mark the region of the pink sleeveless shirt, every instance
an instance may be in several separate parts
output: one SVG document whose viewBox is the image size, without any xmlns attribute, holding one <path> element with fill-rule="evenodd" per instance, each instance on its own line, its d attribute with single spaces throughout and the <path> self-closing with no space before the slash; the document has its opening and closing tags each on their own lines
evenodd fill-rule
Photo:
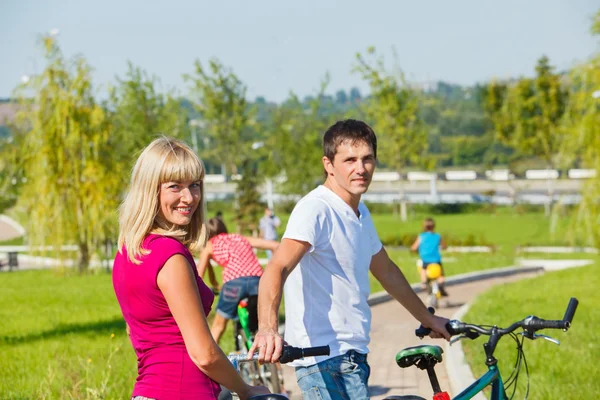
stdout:
<svg viewBox="0 0 600 400">
<path fill-rule="evenodd" d="M 143 242 L 143 248 L 150 250 L 150 254 L 141 258 L 142 264 L 136 265 L 130 262 L 125 247 L 116 255 L 112 274 L 114 290 L 125 320 L 130 328 L 130 336 L 138 361 L 138 375 L 132 396 L 143 396 L 159 400 L 166 399 L 217 399 L 221 387 L 198 369 L 189 356 L 180 331 L 162 293 L 157 284 L 157 275 L 168 259 L 177 254 L 183 254 L 190 264 L 197 282 L 205 314 L 209 314 L 215 296 L 198 275 L 193 258 L 188 249 L 176 239 L 150 234 Z"/>
</svg>

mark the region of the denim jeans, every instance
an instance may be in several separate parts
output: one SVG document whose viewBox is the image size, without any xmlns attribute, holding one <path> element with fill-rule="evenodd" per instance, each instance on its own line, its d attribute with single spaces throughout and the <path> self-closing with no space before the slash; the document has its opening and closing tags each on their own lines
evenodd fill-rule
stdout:
<svg viewBox="0 0 600 400">
<path fill-rule="evenodd" d="M 216 309 L 216 312 L 225 318 L 233 320 L 238 320 L 237 309 L 238 305 L 241 300 L 249 296 L 254 296 L 258 295 L 258 289 L 260 277 L 256 276 L 247 276 L 234 279 L 223 284 Z"/>
<path fill-rule="evenodd" d="M 367 355 L 351 350 L 344 354 L 307 367 L 296 367 L 296 377 L 303 396 L 303 400 L 363 400 L 369 398 L 368 389 L 368 379 L 370 375 L 370 367 L 367 362 Z"/>
</svg>

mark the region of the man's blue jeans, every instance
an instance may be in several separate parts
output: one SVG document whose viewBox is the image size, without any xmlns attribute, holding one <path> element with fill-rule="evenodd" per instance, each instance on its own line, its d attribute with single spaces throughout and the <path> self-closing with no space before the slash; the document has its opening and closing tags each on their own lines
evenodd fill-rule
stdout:
<svg viewBox="0 0 600 400">
<path fill-rule="evenodd" d="M 303 396 L 303 400 L 363 400 L 369 398 L 368 389 L 368 380 L 370 373 L 370 367 L 367 362 L 367 355 L 351 350 L 343 355 L 335 357 L 307 367 L 296 367 L 296 377 Z"/>
</svg>

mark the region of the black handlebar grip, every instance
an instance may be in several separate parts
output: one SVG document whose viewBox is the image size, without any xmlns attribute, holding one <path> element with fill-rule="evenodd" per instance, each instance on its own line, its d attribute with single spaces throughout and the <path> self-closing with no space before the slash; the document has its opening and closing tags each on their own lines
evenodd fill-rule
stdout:
<svg viewBox="0 0 600 400">
<path fill-rule="evenodd" d="M 570 324 L 568 321 L 552 320 L 547 320 L 543 322 L 543 328 L 554 329 L 568 329 L 568 328 Z"/>
<path fill-rule="evenodd" d="M 302 358 L 302 349 L 290 346 L 283 346 L 282 353 L 281 358 L 280 356 L 279 362 L 283 364 L 293 361 L 297 359 Z"/>
<path fill-rule="evenodd" d="M 284 364 L 301 358 L 313 356 L 328 355 L 330 354 L 330 350 L 329 346 L 325 346 L 304 348 L 299 348 L 291 346 L 284 346 L 282 350 L 282 354 L 279 360 L 280 363 Z"/>
<path fill-rule="evenodd" d="M 569 326 L 571 323 L 573 318 L 576 311 L 578 304 L 578 300 L 574 297 L 570 299 L 567 309 L 563 318 L 563 321 L 569 322 Z"/>
<path fill-rule="evenodd" d="M 426 328 L 421 325 L 420 327 L 415 330 L 415 335 L 421 338 L 421 339 L 426 336 L 428 336 L 432 329 Z"/>
<path fill-rule="evenodd" d="M 323 346 L 304 348 L 302 349 L 303 357 L 325 356 L 331 355 L 330 354 L 330 348 L 327 344 L 327 346 Z"/>
<path fill-rule="evenodd" d="M 415 335 L 421 338 L 421 339 L 426 336 L 428 336 L 431 331 L 431 329 L 430 328 L 426 328 L 421 325 L 420 327 L 415 330 Z M 450 322 L 449 322 L 445 324 L 445 327 L 449 334 L 452 336 L 459 334 L 461 332 L 457 332 L 452 326 Z"/>
</svg>

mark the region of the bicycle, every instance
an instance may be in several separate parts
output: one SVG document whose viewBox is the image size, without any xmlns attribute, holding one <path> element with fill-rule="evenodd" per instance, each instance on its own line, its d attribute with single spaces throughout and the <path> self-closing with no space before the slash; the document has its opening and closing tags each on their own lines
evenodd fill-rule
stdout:
<svg viewBox="0 0 600 400">
<path fill-rule="evenodd" d="M 542 338 L 558 345 L 560 341 L 545 335 L 538 334 L 535 332 L 544 329 L 561 329 L 566 332 L 570 327 L 578 304 L 577 298 L 570 298 L 563 320 L 544 320 L 532 315 L 512 324 L 507 328 L 500 328 L 496 326 L 485 326 L 466 323 L 456 320 L 450 320 L 445 327 L 452 336 L 458 335 L 450 341 L 450 344 L 463 339 L 474 339 L 482 335 L 489 335 L 489 340 L 483 345 L 486 357 L 487 372 L 453 398 L 453 400 L 466 400 L 472 398 L 486 387 L 491 385 L 491 400 L 508 400 L 507 392 L 513 387 L 510 399 L 514 396 L 521 367 L 524 362 L 526 368 L 527 382 L 526 397 L 529 393 L 529 373 L 523 347 L 525 338 L 532 340 Z M 427 371 L 434 394 L 433 400 L 450 400 L 449 394 L 441 390 L 434 368 L 437 363 L 442 362 L 442 349 L 438 346 L 428 345 L 405 348 L 396 354 L 396 362 L 399 367 L 404 368 L 414 366 Z M 504 384 L 494 353 L 499 340 L 505 335 L 509 335 L 517 342 L 517 360 L 514 370 Z M 422 397 L 409 395 L 410 396 L 389 396 L 383 400 L 426 400 Z M 430 329 L 420 326 L 414 333 L 422 339 L 430 333 Z M 523 332 L 513 333 L 517 328 L 522 328 Z M 518 333 L 523 337 L 519 340 Z M 433 313 L 434 309 L 429 310 Z"/>
<path fill-rule="evenodd" d="M 432 263 L 427 265 L 426 272 L 425 270 L 427 279 L 425 283 L 426 287 L 425 290 L 427 294 L 426 303 L 429 307 L 437 308 L 439 304 L 439 301 L 443 295 L 438 280 L 442 275 L 442 269 L 440 264 L 436 263 Z M 423 262 L 419 259 L 417 262 L 417 269 L 420 271 L 422 268 Z"/>
<path fill-rule="evenodd" d="M 245 357 L 253 343 L 255 333 L 258 327 L 257 304 L 257 296 L 250 296 L 239 301 L 237 309 L 238 319 L 235 323 L 235 327 L 233 332 L 235 348 L 235 352 L 230 354 L 239 354 Z M 241 365 L 239 370 L 240 374 L 246 383 L 253 385 L 259 385 L 267 387 L 273 393 L 281 393 L 284 384 L 283 377 L 276 364 L 262 364 L 245 362 Z M 219 290 L 213 289 L 215 295 L 219 295 Z"/>
<path fill-rule="evenodd" d="M 304 348 L 300 348 L 289 346 L 283 346 L 282 353 L 279 363 L 283 364 L 306 357 L 323 356 L 328 356 L 330 353 L 330 346 L 324 346 Z M 257 363 L 259 355 L 255 353 L 252 358 L 248 359 L 246 354 L 233 353 L 228 356 L 228 358 L 236 370 L 240 371 L 241 365 L 245 365 Z M 287 400 L 287 397 L 279 394 L 272 393 L 268 395 L 253 396 L 250 400 Z M 232 398 L 237 399 L 237 395 L 231 391 Z"/>
</svg>

